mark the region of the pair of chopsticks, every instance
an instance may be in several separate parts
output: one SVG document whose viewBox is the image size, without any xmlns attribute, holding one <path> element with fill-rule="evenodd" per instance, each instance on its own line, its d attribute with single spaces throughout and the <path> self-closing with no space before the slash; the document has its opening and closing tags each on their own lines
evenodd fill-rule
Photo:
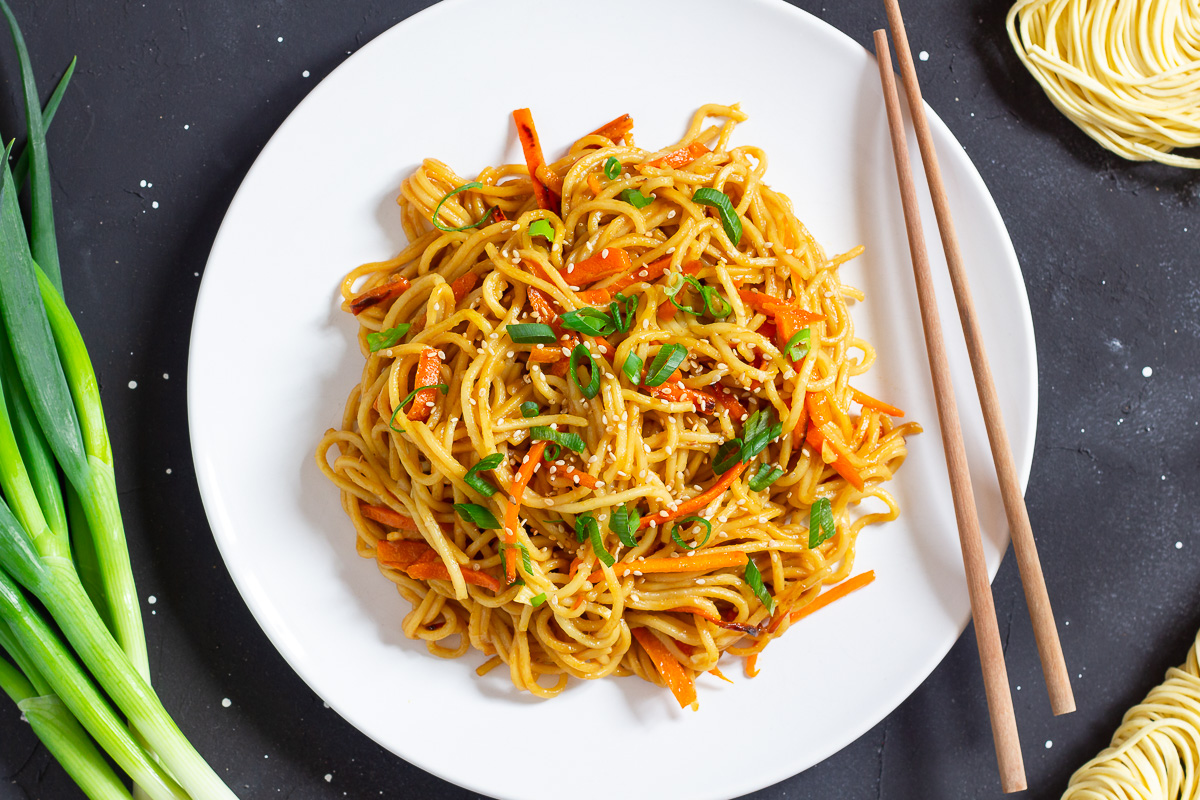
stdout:
<svg viewBox="0 0 1200 800">
<path fill-rule="evenodd" d="M 873 32 L 922 318 L 952 492 L 1003 792 L 1025 790 L 1026 780 L 1011 695 L 982 544 L 977 513 L 920 218 L 901 109 L 885 30 Z M 884 0 L 907 98 L 931 195 L 983 414 L 1053 712 L 1057 715 L 1075 710 L 1074 699 L 1038 555 L 973 303 L 911 52 L 897 0 Z"/>
</svg>

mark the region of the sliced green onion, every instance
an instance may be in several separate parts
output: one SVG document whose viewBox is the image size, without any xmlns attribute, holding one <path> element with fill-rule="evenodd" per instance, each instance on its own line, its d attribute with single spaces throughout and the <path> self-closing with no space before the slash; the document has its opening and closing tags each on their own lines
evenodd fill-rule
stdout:
<svg viewBox="0 0 1200 800">
<path fill-rule="evenodd" d="M 809 349 L 810 333 L 810 328 L 804 328 L 794 334 L 788 341 L 784 348 L 784 353 L 788 359 L 794 362 L 799 361 L 807 355 Z"/>
<path fill-rule="evenodd" d="M 543 451 L 543 462 L 551 462 L 557 459 L 561 452 L 561 448 L 559 444 L 555 442 L 549 442 Z"/>
<path fill-rule="evenodd" d="M 622 191 L 619 195 L 620 199 L 638 209 L 644 208 L 652 203 L 653 199 L 646 196 L 636 189 L 629 188 Z"/>
<path fill-rule="evenodd" d="M 635 386 L 640 385 L 644 361 L 635 353 L 631 351 L 625 360 L 622 369 L 624 373 L 631 383 Z"/>
<path fill-rule="evenodd" d="M 694 202 L 709 206 L 717 209 L 724 229 L 731 243 L 736 247 L 742 238 L 743 228 L 742 222 L 727 195 L 710 187 L 701 187 L 696 190 L 692 198 Z"/>
<path fill-rule="evenodd" d="M 769 487 L 784 474 L 784 469 L 778 466 L 772 467 L 766 464 L 761 464 L 757 473 L 749 482 L 749 488 L 753 491 L 762 491 Z"/>
<path fill-rule="evenodd" d="M 664 383 L 679 366 L 687 356 L 687 349 L 682 344 L 672 343 L 661 348 L 649 366 L 644 383 L 648 387 L 658 386 Z"/>
<path fill-rule="evenodd" d="M 617 293 L 610 304 L 610 311 L 617 332 L 624 333 L 628 332 L 632 327 L 639 302 L 639 296 L 635 295 L 627 296 Z M 625 312 L 622 316 L 622 306 Z"/>
<path fill-rule="evenodd" d="M 555 242 L 555 232 L 553 227 L 550 222 L 544 219 L 539 219 L 532 222 L 529 227 L 529 233 L 530 237 L 542 236 L 550 242 Z"/>
<path fill-rule="evenodd" d="M 566 312 L 559 317 L 564 328 L 577 331 L 592 336 L 605 336 L 614 332 L 615 326 L 610 316 L 602 311 L 590 306 L 586 306 L 574 311 Z"/>
<path fill-rule="evenodd" d="M 589 540 L 595 553 L 601 562 L 610 567 L 615 563 L 615 559 L 606 549 L 601 536 L 599 524 L 591 512 L 585 512 L 576 517 L 576 534 L 579 541 Z"/>
<path fill-rule="evenodd" d="M 574 528 L 577 541 L 582 542 L 587 541 L 588 537 L 588 531 L 587 529 L 589 522 L 595 522 L 592 512 L 583 512 L 576 516 L 574 523 Z"/>
<path fill-rule="evenodd" d="M 741 460 L 747 463 L 766 448 L 768 444 L 776 439 L 782 432 L 782 423 L 775 420 L 773 409 L 769 407 L 764 410 L 759 410 L 750 415 L 743 428 Z"/>
<path fill-rule="evenodd" d="M 477 492 L 486 497 L 493 495 L 499 489 L 488 481 L 478 475 L 479 472 L 493 470 L 502 463 L 504 456 L 499 453 L 492 453 L 484 458 L 468 469 L 463 480 Z"/>
<path fill-rule="evenodd" d="M 670 302 L 679 310 L 698 316 L 702 315 L 705 310 L 702 299 L 702 306 L 695 308 L 680 304 L 676 299 L 677 294 L 687 285 L 691 285 L 703 298 L 703 288 L 697 279 L 692 276 L 676 273 L 676 275 L 682 279 L 678 284 L 672 283 L 665 288 L 665 292 Z"/>
<path fill-rule="evenodd" d="M 531 556 L 527 547 L 523 543 L 518 543 L 514 546 L 518 547 L 521 553 L 521 561 L 524 572 L 528 575 L 532 574 Z"/>
<path fill-rule="evenodd" d="M 523 418 L 530 418 L 537 417 L 540 412 L 538 404 L 533 401 L 526 401 L 521 404 L 520 411 Z"/>
<path fill-rule="evenodd" d="M 552 328 L 548 325 L 540 323 L 526 323 L 522 324 L 510 324 L 505 327 L 510 338 L 514 343 L 527 344 L 548 344 L 556 342 L 556 336 Z"/>
<path fill-rule="evenodd" d="M 701 517 L 693 515 L 685 518 L 676 523 L 672 529 L 671 538 L 678 546 L 686 550 L 695 550 L 703 546 L 710 539 L 712 532 L 712 526 L 709 521 Z M 690 522 L 696 522 L 703 525 L 706 530 L 704 539 L 695 545 L 689 546 L 682 539 L 679 534 L 679 527 Z"/>
<path fill-rule="evenodd" d="M 442 205 L 451 197 L 461 192 L 473 189 L 482 188 L 483 184 L 473 181 L 453 190 L 441 198 L 432 216 L 432 223 L 437 229 L 446 232 L 459 232 L 478 227 L 486 223 L 492 216 L 496 210 L 495 206 L 491 207 L 482 219 L 472 224 L 454 228 L 446 227 L 439 222 L 438 218 Z"/>
<path fill-rule="evenodd" d="M 531 606 L 536 608 L 542 604 L 546 601 L 547 597 L 545 593 L 541 593 L 531 598 L 529 602 Z"/>
<path fill-rule="evenodd" d="M 530 428 L 531 441 L 546 441 L 560 445 L 575 452 L 583 452 L 585 448 L 585 443 L 579 435 L 571 432 L 561 433 L 547 426 L 534 426 Z"/>
<path fill-rule="evenodd" d="M 489 509 L 479 504 L 467 503 L 458 503 L 453 506 L 461 519 L 474 524 L 481 529 L 497 529 L 501 527 L 501 523 Z"/>
<path fill-rule="evenodd" d="M 640 521 L 640 513 L 636 508 L 630 509 L 629 505 L 622 505 L 614 510 L 610 516 L 608 525 L 610 530 L 616 535 L 623 545 L 634 548 L 638 543 L 635 535 Z"/>
<path fill-rule="evenodd" d="M 772 613 L 774 608 L 774 600 L 765 587 L 763 581 L 762 576 L 752 557 L 747 563 L 744 574 L 744 577 L 747 583 L 763 605 Z"/>
<path fill-rule="evenodd" d="M 727 471 L 741 461 L 742 439 L 734 438 L 726 441 L 718 447 L 713 464 L 713 469 L 716 474 L 722 474 Z"/>
<path fill-rule="evenodd" d="M 605 176 L 610 180 L 615 180 L 621 175 L 621 162 L 615 157 L 610 156 L 606 161 L 603 168 Z"/>
<path fill-rule="evenodd" d="M 831 503 L 828 498 L 819 498 L 812 506 L 810 510 L 809 531 L 809 548 L 814 549 L 836 534 L 836 525 L 832 514 Z"/>
<path fill-rule="evenodd" d="M 586 398 L 593 399 L 599 392 L 601 380 L 601 371 L 594 358 L 591 354 L 586 344 L 580 342 L 572 351 L 569 362 L 569 373 L 572 380 Z M 584 362 L 586 358 L 590 375 L 588 383 L 584 385 L 578 377 L 578 370 Z"/>
<path fill-rule="evenodd" d="M 701 285 L 701 292 L 706 312 L 715 319 L 722 319 L 730 315 L 733 311 L 732 306 L 720 293 L 716 288 L 704 285 Z"/>
<path fill-rule="evenodd" d="M 392 328 L 377 332 L 368 333 L 366 337 L 369 349 L 373 353 L 394 346 L 409 330 L 412 324 L 408 323 L 402 323 Z"/>
</svg>

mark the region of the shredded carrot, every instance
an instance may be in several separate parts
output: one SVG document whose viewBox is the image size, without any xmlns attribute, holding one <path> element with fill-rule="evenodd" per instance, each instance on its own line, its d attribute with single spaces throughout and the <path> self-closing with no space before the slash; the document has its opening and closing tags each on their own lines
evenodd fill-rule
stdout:
<svg viewBox="0 0 1200 800">
<path fill-rule="evenodd" d="M 806 402 L 801 404 L 800 416 L 792 433 L 792 445 L 793 451 L 798 450 L 801 445 L 806 439 L 809 418 L 808 407 Z"/>
<path fill-rule="evenodd" d="M 456 307 L 472 291 L 479 281 L 478 273 L 468 272 L 456 279 L 451 285 L 451 289 L 454 295 Z"/>
<path fill-rule="evenodd" d="M 632 130 L 633 124 L 633 120 L 629 114 L 624 114 L 597 128 L 588 135 L 599 135 L 608 138 L 615 143 L 623 139 Z"/>
<path fill-rule="evenodd" d="M 707 671 L 708 673 L 713 675 L 726 682 L 731 684 L 734 682 L 722 673 L 719 668 L 714 667 Z"/>
<path fill-rule="evenodd" d="M 748 414 L 747 410 L 728 389 L 718 383 L 712 385 L 711 389 L 716 398 L 716 402 L 719 407 L 727 411 L 732 422 L 736 422 L 745 419 Z"/>
<path fill-rule="evenodd" d="M 594 197 L 598 197 L 602 190 L 602 187 L 597 176 L 593 173 L 589 173 L 586 178 L 587 184 Z"/>
<path fill-rule="evenodd" d="M 632 262 L 627 251 L 618 247 L 607 247 L 590 257 L 572 265 L 568 265 L 561 273 L 567 284 L 578 289 L 603 278 L 627 272 L 632 269 Z"/>
<path fill-rule="evenodd" d="M 598 487 L 598 479 L 588 473 L 573 467 L 568 466 L 559 468 L 559 472 L 570 481 L 594 490 Z"/>
<path fill-rule="evenodd" d="M 528 362 L 533 363 L 554 363 L 564 358 L 560 348 L 556 346 L 545 347 L 538 346 L 529 352 Z"/>
<path fill-rule="evenodd" d="M 550 192 L 561 197 L 563 184 L 563 179 L 556 173 L 551 170 L 548 165 L 542 164 L 537 169 L 537 178 Z"/>
<path fill-rule="evenodd" d="M 657 307 L 656 314 L 657 319 L 661 322 L 673 320 L 678 310 L 670 300 L 666 300 Z"/>
<path fill-rule="evenodd" d="M 662 275 L 670 265 L 672 256 L 665 256 L 657 260 L 634 270 L 616 280 L 607 287 L 610 291 L 619 292 L 636 282 L 643 281 L 653 281 Z"/>
<path fill-rule="evenodd" d="M 711 414 L 716 410 L 718 399 L 708 392 L 688 387 L 679 380 L 670 380 L 654 387 L 649 387 L 649 394 L 653 397 L 669 402 L 691 403 L 698 413 Z"/>
<path fill-rule="evenodd" d="M 387 507 L 364 504 L 360 504 L 360 511 L 364 517 L 397 530 L 417 531 L 419 528 L 414 520 Z"/>
<path fill-rule="evenodd" d="M 823 315 L 800 308 L 795 302 L 781 299 L 757 291 L 742 289 L 737 293 L 745 304 L 755 310 L 777 318 L 782 313 L 787 312 L 791 313 L 795 322 L 802 324 L 823 320 Z"/>
<path fill-rule="evenodd" d="M 762 631 L 761 627 L 726 621 L 703 609 L 692 606 L 682 606 L 668 610 L 678 613 L 689 613 L 699 616 L 724 629 L 737 631 L 753 636 L 758 636 Z"/>
<path fill-rule="evenodd" d="M 754 678 L 760 673 L 756 665 L 758 653 L 755 653 L 745 657 L 744 672 L 747 678 Z"/>
<path fill-rule="evenodd" d="M 699 142 L 692 142 L 687 145 L 677 149 L 653 161 L 648 162 L 647 166 L 656 167 L 661 167 L 665 165 L 678 169 L 690 163 L 701 156 L 711 152 L 710 148 Z"/>
<path fill-rule="evenodd" d="M 429 562 L 411 565 L 405 571 L 411 578 L 419 580 L 450 580 L 450 574 L 445 564 L 440 561 Z M 468 568 L 460 570 L 465 583 L 486 588 L 496 593 L 500 593 L 503 587 L 500 580 L 485 572 Z"/>
<path fill-rule="evenodd" d="M 507 221 L 507 217 L 502 209 L 498 206 L 492 206 L 493 210 L 491 218 L 491 222 L 496 222 Z"/>
<path fill-rule="evenodd" d="M 696 704 L 696 695 L 694 681 L 691 671 L 685 668 L 677 661 L 664 644 L 660 642 L 652 632 L 645 628 L 634 628 L 632 633 L 653 661 L 660 675 L 683 709 Z"/>
<path fill-rule="evenodd" d="M 853 486 L 860 490 L 864 488 L 865 483 L 848 457 L 848 450 L 837 433 L 828 409 L 827 400 L 823 392 L 808 393 L 806 400 L 807 409 L 811 417 L 811 423 L 807 431 L 806 440 L 810 446 L 814 448 L 819 457 L 826 443 L 837 456 L 830 466 Z"/>
<path fill-rule="evenodd" d="M 865 407 L 872 408 L 892 417 L 901 417 L 905 416 L 904 412 L 900 409 L 870 396 L 859 390 L 851 387 L 852 398 Z"/>
<path fill-rule="evenodd" d="M 617 562 L 611 567 L 618 578 L 633 572 L 639 572 L 644 574 L 657 573 L 686 573 L 690 572 L 705 573 L 728 567 L 743 567 L 749 560 L 745 552 L 736 550 L 722 550 L 720 551 L 704 551 L 691 555 L 675 557 L 652 558 L 631 562 Z M 589 581 L 596 583 L 604 576 L 600 570 L 589 575 Z"/>
<path fill-rule="evenodd" d="M 576 597 L 576 599 L 572 605 L 572 611 L 578 610 L 582 606 L 585 601 L 584 595 L 581 594 Z"/>
<path fill-rule="evenodd" d="M 533 190 L 539 206 L 541 209 L 556 211 L 560 208 L 560 204 L 538 177 L 538 168 L 545 163 L 536 130 L 529 107 L 513 111 L 513 116 L 517 129 Z"/>
<path fill-rule="evenodd" d="M 739 462 L 723 474 L 717 482 L 707 490 L 697 496 L 678 504 L 674 510 L 666 510 L 644 516 L 639 524 L 639 530 L 645 529 L 652 521 L 660 525 L 670 520 L 687 516 L 698 510 L 702 509 L 714 500 L 723 495 L 741 473 L 745 466 L 744 462 Z"/>
<path fill-rule="evenodd" d="M 434 348 L 426 347 L 421 352 L 415 380 L 415 386 L 433 386 L 439 383 L 440 369 L 442 362 L 442 357 L 440 351 Z M 418 391 L 411 404 L 407 416 L 408 420 L 419 421 L 424 421 L 428 420 L 432 408 L 437 399 L 439 389 L 425 388 Z"/>
<path fill-rule="evenodd" d="M 426 542 L 413 540 L 400 540 L 396 541 L 380 540 L 376 543 L 376 559 L 381 565 L 401 570 L 405 570 L 432 549 Z"/>
<path fill-rule="evenodd" d="M 358 295 L 350 305 L 349 309 L 355 316 L 376 305 L 393 300 L 409 288 L 410 283 L 403 275 L 394 275 L 385 282 Z"/>
<path fill-rule="evenodd" d="M 575 296 L 583 302 L 592 306 L 607 306 L 612 300 L 612 294 L 608 288 L 597 288 L 594 289 L 576 292 Z"/>
<path fill-rule="evenodd" d="M 406 540 L 394 541 L 380 540 L 376 545 L 376 557 L 381 566 L 405 571 L 411 578 L 419 580 L 450 580 L 449 571 L 434 549 L 424 541 Z M 499 593 L 502 588 L 500 583 L 493 575 L 467 567 L 461 570 L 465 583 L 483 587 Z"/>
<path fill-rule="evenodd" d="M 875 580 L 875 574 L 873 570 L 868 570 L 844 581 L 817 596 L 813 601 L 801 608 L 790 612 L 789 617 L 790 623 L 794 623 L 808 615 L 851 593 L 868 585 Z"/>
<path fill-rule="evenodd" d="M 503 534 L 502 539 L 506 545 L 516 545 L 516 532 L 519 525 L 518 510 L 524 490 L 529 483 L 547 445 L 547 441 L 537 441 L 532 445 L 519 469 L 510 491 L 510 498 L 506 505 Z M 517 578 L 517 564 L 519 555 L 516 547 L 507 547 L 505 551 L 505 572 L 507 584 L 512 584 Z"/>
</svg>

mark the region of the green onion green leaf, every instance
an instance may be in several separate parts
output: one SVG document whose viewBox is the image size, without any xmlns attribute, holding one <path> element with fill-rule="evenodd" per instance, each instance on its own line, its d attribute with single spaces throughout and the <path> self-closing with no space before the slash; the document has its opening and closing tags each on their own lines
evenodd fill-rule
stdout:
<svg viewBox="0 0 1200 800">
<path fill-rule="evenodd" d="M 788 341 L 784 348 L 784 353 L 787 358 L 793 362 L 799 361 L 807 355 L 809 349 L 810 333 L 810 328 L 804 328 L 794 334 Z"/>
<path fill-rule="evenodd" d="M 672 529 L 671 537 L 673 542 L 685 550 L 695 550 L 703 546 L 710 539 L 712 532 L 712 526 L 709 521 L 701 517 L 692 515 L 677 522 Z M 690 522 L 695 522 L 704 526 L 706 530 L 704 539 L 698 543 L 690 546 L 683 541 L 679 534 L 679 527 Z"/>
<path fill-rule="evenodd" d="M 543 462 L 552 462 L 558 459 L 561 452 L 561 448 L 559 444 L 555 442 L 549 442 L 543 451 Z"/>
<path fill-rule="evenodd" d="M 638 209 L 644 208 L 652 203 L 653 199 L 643 195 L 639 190 L 629 188 L 622 191 L 619 195 L 620 199 Z"/>
<path fill-rule="evenodd" d="M 489 509 L 479 504 L 467 503 L 458 503 L 453 506 L 460 518 L 477 526 L 482 529 L 497 529 L 501 527 L 501 523 Z"/>
<path fill-rule="evenodd" d="M 700 317 L 706 311 L 702 301 L 702 305 L 698 307 L 693 307 L 680 304 L 675 298 L 684 286 L 690 285 L 703 297 L 703 287 L 695 277 L 676 273 L 681 280 L 677 283 L 672 282 L 664 289 L 669 300 L 677 309 Z"/>
<path fill-rule="evenodd" d="M 368 333 L 366 337 L 369 349 L 373 353 L 394 346 L 407 333 L 411 326 L 410 323 L 402 323 L 392 328 L 377 332 Z"/>
<path fill-rule="evenodd" d="M 622 369 L 624 373 L 631 383 L 635 386 L 639 385 L 641 381 L 642 371 L 644 362 L 637 354 L 631 351 L 624 362 Z"/>
<path fill-rule="evenodd" d="M 768 444 L 776 439 L 782 432 L 782 423 L 775 420 L 773 409 L 769 407 L 763 410 L 759 410 L 750 415 L 743 428 L 742 449 L 740 460 L 747 463 L 766 448 Z"/>
<path fill-rule="evenodd" d="M 644 384 L 649 387 L 659 386 L 664 383 L 687 356 L 687 349 L 682 344 L 672 343 L 661 348 L 651 363 L 646 375 Z"/>
<path fill-rule="evenodd" d="M 540 413 L 539 407 L 537 403 L 533 401 L 526 401 L 521 404 L 520 409 L 523 418 L 532 418 L 537 417 Z"/>
<path fill-rule="evenodd" d="M 810 510 L 809 531 L 809 548 L 814 549 L 836 534 L 836 525 L 832 514 L 831 503 L 828 498 L 819 498 L 812 506 Z"/>
<path fill-rule="evenodd" d="M 604 175 L 610 180 L 615 180 L 621 175 L 621 162 L 615 157 L 610 156 L 606 161 L 604 165 Z"/>
<path fill-rule="evenodd" d="M 752 557 L 747 563 L 744 574 L 745 580 L 760 601 L 769 611 L 773 613 L 774 607 L 774 600 L 765 587 L 763 581 L 762 576 Z"/>
<path fill-rule="evenodd" d="M 585 448 L 585 443 L 579 435 L 571 432 L 561 433 L 547 426 L 534 426 L 530 428 L 530 441 L 546 441 L 557 444 L 575 452 L 583 452 Z"/>
<path fill-rule="evenodd" d="M 536 608 L 545 602 L 547 598 L 545 593 L 541 593 L 531 598 L 529 602 L 531 606 Z"/>
<path fill-rule="evenodd" d="M 640 298 L 636 295 L 627 296 L 617 293 L 610 304 L 610 313 L 615 324 L 616 332 L 627 333 L 632 327 Z M 624 312 L 622 316 L 622 307 Z"/>
<path fill-rule="evenodd" d="M 778 466 L 772 467 L 766 464 L 760 464 L 758 471 L 755 475 L 749 482 L 749 488 L 753 491 L 762 491 L 766 489 L 770 486 L 784 474 L 784 469 Z"/>
<path fill-rule="evenodd" d="M 629 505 L 622 505 L 614 510 L 610 516 L 608 525 L 610 530 L 616 535 L 623 545 L 634 548 L 638 543 L 635 535 L 639 525 L 641 515 L 636 508 L 630 509 Z"/>
<path fill-rule="evenodd" d="M 591 512 L 584 512 L 576 517 L 575 523 L 577 539 L 581 542 L 590 541 L 594 552 L 600 560 L 607 566 L 611 566 L 615 563 L 615 559 L 606 549 L 601 536 L 599 524 Z"/>
<path fill-rule="evenodd" d="M 577 310 L 563 313 L 559 319 L 564 328 L 577 331 L 592 336 L 605 336 L 614 332 L 615 326 L 609 315 L 595 308 L 589 306 L 585 306 Z"/>
<path fill-rule="evenodd" d="M 484 458 L 468 469 L 463 480 L 477 492 L 486 497 L 490 496 L 496 492 L 498 488 L 478 475 L 479 472 L 493 470 L 502 463 L 504 456 L 499 453 L 492 453 Z"/>
<path fill-rule="evenodd" d="M 732 468 L 741 461 L 742 439 L 735 438 L 726 441 L 718 447 L 713 464 L 714 473 L 720 475 Z"/>
<path fill-rule="evenodd" d="M 514 343 L 527 344 L 548 344 L 556 342 L 556 337 L 552 328 L 548 325 L 540 323 L 525 323 L 521 324 L 510 324 L 506 326 L 507 333 Z"/>
<path fill-rule="evenodd" d="M 438 218 L 441 207 L 447 200 L 458 193 L 474 189 L 482 188 L 483 184 L 475 180 L 453 190 L 441 198 L 432 216 L 432 223 L 437 229 L 446 232 L 459 232 L 478 227 L 486 223 L 494 214 L 496 207 L 491 207 L 482 219 L 472 224 L 454 228 L 447 227 L 441 224 Z"/>
<path fill-rule="evenodd" d="M 727 195 L 710 187 L 701 187 L 696 190 L 692 198 L 694 202 L 709 206 L 717 209 L 724 229 L 731 243 L 736 247 L 742 238 L 743 228 L 742 222 Z"/>
<path fill-rule="evenodd" d="M 601 380 L 601 371 L 594 358 L 591 354 L 586 344 L 580 342 L 572 351 L 570 358 L 568 371 L 572 380 L 586 398 L 593 399 L 599 392 Z M 589 381 L 585 386 L 578 377 L 578 370 L 584 363 L 585 358 L 589 369 Z"/>
<path fill-rule="evenodd" d="M 555 232 L 553 227 L 550 222 L 544 219 L 539 219 L 532 222 L 529 227 L 529 233 L 530 237 L 542 236 L 550 242 L 554 242 L 555 238 Z"/>
</svg>

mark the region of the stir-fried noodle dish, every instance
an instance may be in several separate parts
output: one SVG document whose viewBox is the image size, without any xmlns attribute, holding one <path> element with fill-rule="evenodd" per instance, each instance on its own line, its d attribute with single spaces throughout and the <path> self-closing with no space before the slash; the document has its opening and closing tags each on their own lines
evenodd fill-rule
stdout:
<svg viewBox="0 0 1200 800">
<path fill-rule="evenodd" d="M 895 519 L 900 509 L 884 487 L 906 455 L 905 437 L 921 429 L 899 410 L 853 387 L 876 359 L 872 345 L 856 336 L 847 303 L 864 295 L 839 279 L 839 268 L 862 248 L 829 258 L 793 212 L 790 201 L 764 183 L 768 157 L 760 148 L 732 143 L 740 108 L 711 105 L 697 111 L 682 140 L 660 150 L 641 149 L 627 114 L 578 139 L 563 158 L 546 162 L 528 108 L 513 112 L 526 163 L 489 167 L 469 182 L 439 161 L 428 159 L 404 182 L 398 202 L 410 245 L 391 260 L 358 266 L 342 281 L 343 308 L 356 316 L 365 365 L 347 400 L 340 428 L 328 430 L 318 446 L 317 463 L 337 488 L 357 535 L 357 546 L 412 605 L 402 629 L 440 657 L 459 657 L 474 648 L 489 657 L 477 672 L 505 664 L 515 686 L 546 698 L 563 690 L 570 679 L 632 674 L 670 688 L 682 706 L 695 705 L 695 677 L 718 669 L 722 653 L 745 657 L 748 675 L 759 652 L 805 614 L 871 581 L 873 573 L 852 574 L 856 539 L 864 525 Z M 876 498 L 879 514 L 854 509 L 865 498 Z"/>
</svg>

